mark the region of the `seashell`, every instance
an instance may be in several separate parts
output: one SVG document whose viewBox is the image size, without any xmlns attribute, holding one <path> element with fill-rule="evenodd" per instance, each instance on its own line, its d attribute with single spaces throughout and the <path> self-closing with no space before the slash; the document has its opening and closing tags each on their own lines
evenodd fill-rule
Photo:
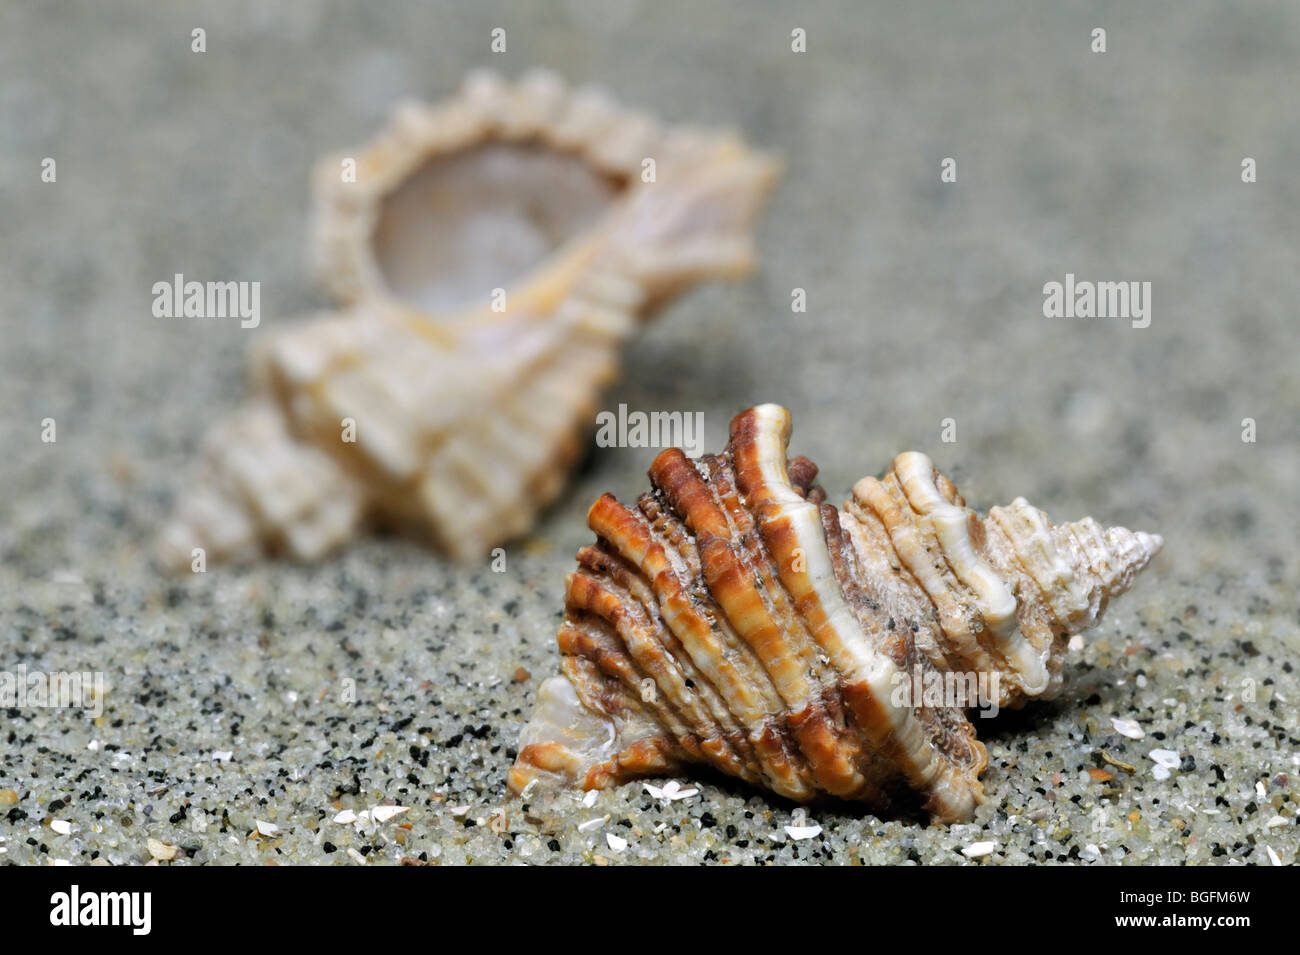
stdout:
<svg viewBox="0 0 1300 955">
<path fill-rule="evenodd" d="M 270 336 L 254 351 L 254 395 L 205 441 L 200 472 L 185 492 L 160 544 L 164 564 L 186 565 L 194 548 L 205 548 L 207 559 L 247 559 L 266 551 L 312 560 L 338 547 L 372 522 L 414 528 L 456 558 L 472 558 L 529 529 L 539 510 L 556 496 L 594 418 L 599 393 L 616 376 L 619 347 L 664 301 L 698 280 L 742 277 L 755 265 L 751 228 L 778 174 L 778 165 L 728 133 L 661 127 L 648 116 L 621 108 L 600 90 L 571 90 L 550 73 L 533 73 L 515 85 L 485 73 L 470 77 L 459 96 L 435 106 L 404 105 L 373 143 L 354 157 L 329 157 L 317 168 L 314 254 L 323 282 L 346 308 Z M 356 182 L 343 181 L 349 158 L 355 160 Z"/>
<path fill-rule="evenodd" d="M 768 403 L 734 417 L 727 451 L 692 461 L 676 448 L 661 452 L 649 470 L 653 487 L 629 509 L 607 493 L 594 503 L 587 521 L 599 540 L 578 552 L 578 569 L 566 579 L 566 613 L 558 633 L 562 675 L 545 680 L 508 781 L 517 793 L 532 782 L 594 789 L 701 763 L 798 802 L 831 795 L 882 810 L 921 802 L 935 821 L 967 820 L 984 795 L 980 780 L 988 755 L 965 711 L 979 696 L 930 698 L 929 686 L 984 687 L 990 705 L 1011 706 L 1060 693 L 1068 637 L 1096 624 L 1110 599 L 1124 592 L 1162 546 L 1161 537 L 1084 520 L 1057 525 L 1020 497 L 980 519 L 925 454 L 901 453 L 885 477 L 860 479 L 842 511 L 826 503 L 811 460 L 785 458 L 791 423 L 786 409 Z"/>
</svg>

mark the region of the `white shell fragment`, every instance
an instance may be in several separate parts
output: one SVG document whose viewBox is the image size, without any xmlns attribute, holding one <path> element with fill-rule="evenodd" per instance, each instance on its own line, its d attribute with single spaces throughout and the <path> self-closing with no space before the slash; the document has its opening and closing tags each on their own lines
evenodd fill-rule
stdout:
<svg viewBox="0 0 1300 955">
<path fill-rule="evenodd" d="M 799 841 L 814 838 L 822 833 L 822 828 L 819 824 L 798 826 L 794 825 L 788 825 L 784 826 L 784 831 L 791 840 Z"/>
<path fill-rule="evenodd" d="M 996 849 L 997 841 L 978 841 L 971 844 L 962 849 L 962 854 L 969 858 L 980 858 L 990 855 Z"/>
<path fill-rule="evenodd" d="M 861 479 L 842 510 L 826 503 L 811 460 L 786 458 L 791 421 L 785 409 L 769 403 L 735 416 L 726 452 L 689 459 L 679 448 L 663 451 L 649 468 L 653 488 L 629 507 L 604 494 L 587 513 L 598 542 L 578 552 L 578 567 L 566 580 L 566 613 L 558 633 L 562 673 L 543 682 L 534 716 L 523 728 L 509 783 L 516 792 L 535 781 L 597 790 L 639 777 L 671 775 L 696 762 L 802 803 L 828 795 L 887 810 L 918 800 L 935 821 L 968 820 L 985 795 L 980 777 L 989 759 L 967 711 L 1055 697 L 1063 687 L 1068 638 L 1096 625 L 1111 599 L 1125 592 L 1163 545 L 1160 537 L 1084 520 L 1055 524 L 1020 497 L 980 518 L 926 455 L 900 453 L 884 476 Z M 647 792 L 667 799 L 673 782 Z M 640 691 L 647 677 L 657 686 L 649 698 Z"/>
<path fill-rule="evenodd" d="M 270 552 L 310 561 L 336 549 L 374 523 L 412 529 L 455 558 L 472 559 L 529 530 L 539 510 L 556 496 L 594 421 L 599 395 L 617 374 L 619 346 L 665 301 L 699 280 L 741 277 L 754 267 L 753 224 L 778 174 L 778 165 L 726 132 L 664 127 L 595 90 L 571 90 L 550 73 L 533 73 L 514 84 L 488 74 L 472 75 L 458 96 L 433 106 L 405 104 L 367 148 L 322 160 L 315 175 L 316 213 L 313 253 L 322 281 L 345 308 L 259 337 L 253 361 L 254 396 L 207 435 L 197 476 L 184 488 L 160 545 L 160 560 L 173 569 L 187 568 L 200 548 L 206 561 L 245 560 Z"/>
<path fill-rule="evenodd" d="M 1115 731 L 1121 735 L 1131 739 L 1138 740 L 1144 738 L 1145 732 L 1136 720 L 1123 718 L 1111 718 L 1112 725 Z"/>
<path fill-rule="evenodd" d="M 378 805 L 370 810 L 370 815 L 373 820 L 381 824 L 389 821 L 399 815 L 409 811 L 409 807 L 394 806 L 388 805 Z"/>
<path fill-rule="evenodd" d="M 161 861 L 171 861 L 178 855 L 178 847 L 174 845 L 165 843 L 152 837 L 146 840 L 147 849 L 150 855 L 154 860 Z"/>
<path fill-rule="evenodd" d="M 1178 753 L 1167 749 L 1152 749 L 1148 755 L 1157 764 L 1153 767 L 1152 774 L 1158 780 L 1163 780 L 1169 778 L 1172 771 L 1180 766 L 1181 759 Z"/>
<path fill-rule="evenodd" d="M 698 788 L 684 788 L 675 780 L 671 780 L 661 788 L 646 783 L 643 788 L 652 797 L 666 802 L 670 802 L 692 798 L 698 794 Z"/>
</svg>

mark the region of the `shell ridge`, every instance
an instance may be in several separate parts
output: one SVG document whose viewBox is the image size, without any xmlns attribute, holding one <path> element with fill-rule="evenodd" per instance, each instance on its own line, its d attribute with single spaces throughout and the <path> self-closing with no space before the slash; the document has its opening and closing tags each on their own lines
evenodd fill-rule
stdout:
<svg viewBox="0 0 1300 955">
<path fill-rule="evenodd" d="M 910 708 L 892 705 L 892 691 L 898 671 L 892 662 L 869 645 L 846 601 L 834 574 L 818 508 L 794 492 L 785 470 L 786 447 L 790 433 L 789 414 L 777 406 L 763 406 L 732 420 L 734 455 L 743 463 L 737 474 L 747 497 L 769 513 L 762 519 L 763 532 L 774 555 L 780 577 L 803 611 L 807 627 L 819 647 L 831 656 L 847 689 L 844 699 L 877 751 L 886 755 L 915 788 L 934 789 L 950 770 L 932 759 L 925 734 Z"/>
<path fill-rule="evenodd" d="M 854 495 L 860 504 L 870 510 L 886 529 L 894 553 L 932 607 L 939 627 L 946 638 L 944 653 L 950 666 L 986 670 L 994 666 L 991 648 L 980 641 L 978 632 L 972 625 L 970 610 L 962 605 L 959 595 L 970 592 L 954 575 L 942 555 L 939 541 L 928 524 L 918 520 L 896 474 L 891 471 L 883 481 L 865 477 L 854 487 Z"/>
<path fill-rule="evenodd" d="M 740 556 L 735 552 L 726 515 L 695 467 L 681 452 L 670 449 L 659 456 L 652 467 L 652 480 L 682 517 L 697 539 L 706 586 L 735 631 L 754 652 L 780 698 L 788 708 L 803 709 L 812 691 L 796 658 L 791 657 L 779 628 L 772 625 Z M 809 771 L 802 758 L 791 758 L 787 760 L 799 779 L 796 791 L 808 790 Z M 764 723 L 774 724 L 780 721 L 780 712 L 768 712 Z"/>
<path fill-rule="evenodd" d="M 711 478 L 710 484 L 728 518 L 736 545 L 749 567 L 754 590 L 763 608 L 764 627 L 786 633 L 785 647 L 805 669 L 808 678 L 807 695 L 790 706 L 797 707 L 787 720 L 820 788 L 844 798 L 860 798 L 871 782 L 856 769 L 858 747 L 838 714 L 839 678 L 826 659 L 824 663 L 807 627 L 801 607 L 779 578 L 763 527 L 744 506 L 737 492 L 739 481 L 731 482 L 731 465 L 724 459 L 708 455 L 705 460 Z"/>
<path fill-rule="evenodd" d="M 779 789 L 783 785 L 782 778 L 790 769 L 772 769 L 772 752 L 764 758 L 763 730 L 771 716 L 780 712 L 780 701 L 773 688 L 769 688 L 770 701 L 764 706 L 762 684 L 756 686 L 752 678 L 755 674 L 765 681 L 766 676 L 755 660 L 749 671 L 749 681 L 738 666 L 744 662 L 728 658 L 713 633 L 714 629 L 691 604 L 678 582 L 672 582 L 661 596 L 662 614 L 678 638 L 703 660 L 717 658 L 708 678 L 740 722 L 743 736 L 734 744 L 749 751 L 759 773 L 770 774 L 770 784 Z M 593 507 L 588 522 L 603 539 L 610 540 L 601 511 L 622 507 L 609 495 L 605 495 Z M 790 760 L 787 753 L 777 761 L 783 766 Z M 725 629 L 718 632 L 725 638 Z"/>
<path fill-rule="evenodd" d="M 720 769 L 736 774 L 742 769 L 733 751 L 728 759 L 723 751 L 727 749 L 723 735 L 697 704 L 697 698 L 686 685 L 686 680 L 676 662 L 669 658 L 646 624 L 629 605 L 627 591 L 615 585 L 608 577 L 595 585 L 600 603 L 621 605 L 610 616 L 600 613 L 613 627 L 628 659 L 628 667 L 620 674 L 629 698 L 640 702 L 645 711 L 651 713 L 684 750 L 696 758 L 714 763 Z M 657 689 L 649 701 L 641 690 L 646 679 L 653 681 Z"/>
<path fill-rule="evenodd" d="M 704 673 L 696 664 L 690 647 L 665 622 L 659 609 L 671 583 L 662 576 L 669 573 L 661 548 L 639 516 L 608 497 L 609 518 L 597 514 L 591 522 L 599 525 L 598 534 L 617 554 L 585 548 L 585 564 L 606 574 L 635 597 L 643 617 L 641 632 L 659 661 L 660 669 L 642 666 L 655 681 L 657 690 L 690 716 L 695 734 L 719 752 L 714 761 L 726 764 L 720 767 L 737 775 L 736 767 L 744 764 L 747 771 L 753 772 L 752 754 L 744 745 L 737 749 L 737 737 L 742 731 L 712 680 L 715 674 Z M 656 634 L 663 635 L 658 644 L 654 643 Z"/>
</svg>

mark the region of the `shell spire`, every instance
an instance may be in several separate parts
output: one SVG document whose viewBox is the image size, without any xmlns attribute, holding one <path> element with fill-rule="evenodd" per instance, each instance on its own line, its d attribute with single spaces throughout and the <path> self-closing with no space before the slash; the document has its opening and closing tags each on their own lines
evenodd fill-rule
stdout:
<svg viewBox="0 0 1300 955">
<path fill-rule="evenodd" d="M 211 433 L 199 472 L 183 491 L 160 546 L 163 564 L 184 567 L 197 547 L 211 560 L 248 558 L 266 552 L 312 560 L 342 545 L 372 522 L 411 528 L 456 558 L 473 559 L 530 528 L 538 512 L 556 496 L 594 418 L 601 390 L 616 376 L 621 345 L 671 296 L 700 280 L 737 278 L 754 268 L 753 227 L 780 170 L 777 163 L 728 132 L 671 127 L 620 106 L 599 89 L 570 89 L 551 73 L 536 71 L 514 84 L 488 73 L 470 76 L 459 96 L 433 106 L 406 104 L 368 148 L 346 156 L 328 157 L 318 165 L 313 253 L 321 280 L 344 308 L 261 339 L 254 358 L 254 396 Z"/>
<path fill-rule="evenodd" d="M 965 820 L 981 800 L 987 753 L 966 713 L 970 707 L 1016 705 L 1060 692 L 1067 637 L 1096 624 L 1109 599 L 1123 592 L 1161 547 L 1160 537 L 1118 528 L 1104 530 L 1091 519 L 1056 526 L 1021 498 L 981 519 L 923 453 L 901 453 L 884 477 L 859 480 L 843 511 L 825 503 L 812 461 L 786 458 L 791 421 L 785 409 L 768 403 L 735 416 L 726 452 L 692 461 L 676 448 L 661 453 L 649 471 L 653 488 L 630 509 L 605 494 L 591 508 L 588 521 L 599 540 L 578 552 L 578 568 L 566 580 L 566 613 L 558 634 L 562 674 L 543 682 L 533 719 L 524 727 L 509 783 L 517 793 L 533 782 L 597 788 L 702 763 L 793 800 L 808 801 L 825 794 L 883 809 L 920 799 L 936 821 Z"/>
</svg>

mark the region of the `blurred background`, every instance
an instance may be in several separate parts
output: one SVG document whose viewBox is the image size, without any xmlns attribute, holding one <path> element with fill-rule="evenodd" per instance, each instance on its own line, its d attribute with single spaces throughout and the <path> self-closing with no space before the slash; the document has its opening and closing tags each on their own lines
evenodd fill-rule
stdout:
<svg viewBox="0 0 1300 955">
<path fill-rule="evenodd" d="M 721 449 L 731 415 L 761 400 L 783 403 L 794 415 L 793 452 L 816 460 L 831 501 L 908 447 L 927 451 L 979 509 L 1022 495 L 1060 519 L 1084 516 L 1163 533 L 1167 551 L 1112 624 L 1130 631 L 1199 605 L 1205 653 L 1235 659 L 1234 640 L 1295 655 L 1300 421 L 1294 306 L 1300 295 L 1295 228 L 1300 219 L 1300 7 L 1293 3 L 765 3 L 608 0 L 597 3 L 10 2 L 0 8 L 0 650 L 35 664 L 79 655 L 133 693 L 146 684 L 172 703 L 125 718 L 144 739 L 185 722 L 185 697 L 224 692 L 258 728 L 170 730 L 175 747 L 301 745 L 284 691 L 315 695 L 360 648 L 367 705 L 387 713 L 416 698 L 449 726 L 527 705 L 536 682 L 433 707 L 417 687 L 552 672 L 563 575 L 585 541 L 584 511 L 603 490 L 627 500 L 643 489 L 653 450 L 594 448 L 555 508 L 511 554 L 508 574 L 452 567 L 413 541 L 370 541 L 317 568 L 271 563 L 164 580 L 147 564 L 148 547 L 206 427 L 245 395 L 245 355 L 256 340 L 328 304 L 306 266 L 310 167 L 319 156 L 368 140 L 396 100 L 450 95 L 468 70 L 487 66 L 510 76 L 544 65 L 672 122 L 732 126 L 788 165 L 758 232 L 761 270 L 746 283 L 702 285 L 666 309 L 626 350 L 623 375 L 602 406 L 705 412 L 706 449 Z M 179 271 L 188 278 L 261 281 L 261 326 L 154 318 L 151 285 Z M 1066 277 L 1152 283 L 1152 323 L 1043 317 L 1043 285 Z M 473 792 L 498 801 L 505 754 L 485 751 Z M 247 691 L 169 687 L 179 673 L 226 673 Z M 517 717 L 492 729 L 498 746 L 513 745 Z M 507 29 L 507 53 L 488 52 L 492 28 Z M 57 444 L 39 441 L 43 418 L 57 419 Z M 57 184 L 40 181 L 42 158 L 57 159 Z M 957 159 L 957 183 L 939 182 L 944 158 Z M 206 29 L 207 53 L 190 52 L 192 28 Z M 1257 160 L 1258 182 L 1242 183 L 1242 158 Z M 1107 30 L 1107 53 L 1092 53 L 1092 28 Z M 807 30 L 807 53 L 791 52 L 793 28 Z M 806 289 L 807 313 L 790 310 L 794 287 Z M 940 442 L 943 418 L 955 419 L 957 442 Z M 1256 420 L 1257 442 L 1242 442 L 1243 418 Z M 30 779 L 33 766 L 15 761 L 8 773 Z"/>
<path fill-rule="evenodd" d="M 730 415 L 760 399 L 782 402 L 795 414 L 794 448 L 818 461 L 835 495 L 906 447 L 925 447 L 986 504 L 1021 493 L 1059 508 L 1160 525 L 1180 562 L 1244 570 L 1263 539 L 1282 557 L 1296 527 L 1289 493 L 1300 470 L 1300 384 L 1293 347 L 1299 129 L 1288 103 L 1300 81 L 1294 4 L 1119 4 L 1048 11 L 1033 3 L 946 5 L 606 3 L 513 4 L 307 3 L 9 3 L 1 13 L 0 178 L 5 237 L 0 292 L 3 314 L 4 556 L 39 573 L 91 548 L 103 562 L 146 535 L 204 426 L 243 395 L 244 356 L 253 340 L 327 303 L 305 267 L 310 165 L 324 153 L 365 142 L 400 97 L 438 98 L 455 90 L 466 70 L 487 65 L 512 76 L 535 64 L 556 67 L 573 83 L 594 82 L 670 121 L 733 126 L 789 164 L 761 230 L 762 273 L 744 286 L 704 286 L 666 312 L 632 347 L 610 407 L 704 410 L 709 447 L 721 447 Z M 153 318 L 151 287 L 175 274 L 262 282 L 262 326 Z M 1044 319 L 1042 285 L 1072 272 L 1087 279 L 1152 281 L 1152 326 L 1136 331 L 1123 321 Z M 638 486 L 646 454 L 604 448 L 548 533 L 569 531 L 594 492 Z M 46 415 L 60 423 L 57 449 L 32 440 Z M 1108 53 L 1090 52 L 1093 25 L 1108 29 Z M 1258 444 L 1242 445 L 1241 418 L 1258 420 Z M 189 52 L 193 26 L 207 29 L 208 53 Z M 507 53 L 488 52 L 489 32 L 507 28 Z M 40 160 L 57 158 L 58 183 L 40 182 Z M 957 420 L 957 443 L 938 443 L 942 418 Z M 958 183 L 940 183 L 939 162 L 957 159 Z M 791 314 L 791 288 L 807 289 L 808 312 Z M 790 52 L 793 27 L 808 30 L 808 53 Z M 1259 182 L 1242 184 L 1240 161 L 1256 158 Z"/>
</svg>

